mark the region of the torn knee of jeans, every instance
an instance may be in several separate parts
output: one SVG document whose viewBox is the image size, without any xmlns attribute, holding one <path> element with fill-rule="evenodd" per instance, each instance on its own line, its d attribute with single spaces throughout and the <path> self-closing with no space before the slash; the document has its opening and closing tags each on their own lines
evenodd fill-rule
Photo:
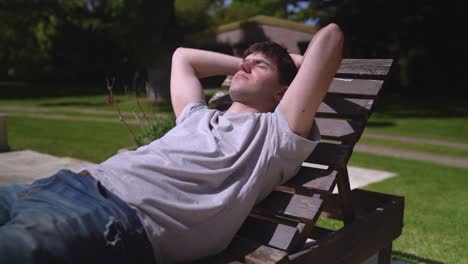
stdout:
<svg viewBox="0 0 468 264">
<path fill-rule="evenodd" d="M 104 237 L 106 241 L 106 245 L 108 245 L 115 246 L 121 239 L 121 228 L 119 228 L 119 224 L 117 220 L 113 217 L 111 216 L 109 219 L 108 223 L 106 225 L 106 229 L 104 232 Z"/>
</svg>

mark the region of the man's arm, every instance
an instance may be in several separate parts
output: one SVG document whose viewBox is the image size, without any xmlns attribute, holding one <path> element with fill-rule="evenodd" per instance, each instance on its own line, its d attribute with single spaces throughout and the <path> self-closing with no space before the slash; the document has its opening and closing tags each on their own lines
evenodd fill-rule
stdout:
<svg viewBox="0 0 468 264">
<path fill-rule="evenodd" d="M 321 30 L 315 35 L 310 43 L 302 61 L 299 56 L 292 57 L 296 64 L 301 64 L 298 73 L 286 92 L 279 105 L 285 116 L 292 131 L 297 134 L 303 137 L 308 137 L 313 124 L 313 119 L 319 106 L 322 101 L 341 62 L 343 39 L 343 35 L 338 26 L 334 24 L 330 24 Z"/>
<path fill-rule="evenodd" d="M 204 93 L 199 79 L 206 77 L 218 75 L 226 75 L 233 74 L 237 71 L 238 67 L 242 60 L 243 59 L 231 56 L 213 52 L 186 48 L 178 48 L 173 55 L 172 62 L 170 87 L 171 95 L 171 99 L 175 115 L 178 117 L 186 105 L 191 102 L 197 100 L 204 100 Z"/>
</svg>

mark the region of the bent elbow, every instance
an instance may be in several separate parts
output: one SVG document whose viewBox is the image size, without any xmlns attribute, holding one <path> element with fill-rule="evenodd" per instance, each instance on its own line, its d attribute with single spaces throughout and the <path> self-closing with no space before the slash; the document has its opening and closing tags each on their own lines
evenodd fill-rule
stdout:
<svg viewBox="0 0 468 264">
<path fill-rule="evenodd" d="M 333 23 L 331 23 L 329 24 L 325 27 L 329 30 L 339 33 L 341 33 L 341 29 L 340 28 L 337 24 Z"/>
<path fill-rule="evenodd" d="M 174 52 L 172 56 L 172 61 L 173 63 L 178 60 L 180 60 L 184 58 L 187 51 L 187 49 L 182 47 L 178 47 Z"/>
<path fill-rule="evenodd" d="M 325 27 L 327 34 L 334 38 L 335 39 L 339 42 L 342 42 L 344 38 L 344 37 L 343 33 L 338 25 L 334 23 L 331 23 Z"/>
<path fill-rule="evenodd" d="M 337 24 L 332 23 L 321 29 L 321 30 L 319 38 L 320 39 L 324 42 L 330 47 L 334 47 L 340 54 L 344 43 L 344 36 L 341 30 Z"/>
</svg>

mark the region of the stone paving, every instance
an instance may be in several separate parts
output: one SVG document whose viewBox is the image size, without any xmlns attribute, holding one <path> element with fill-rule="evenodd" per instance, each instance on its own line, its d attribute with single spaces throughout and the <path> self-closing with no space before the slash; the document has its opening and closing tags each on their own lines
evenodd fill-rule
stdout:
<svg viewBox="0 0 468 264">
<path fill-rule="evenodd" d="M 67 157 L 58 157 L 30 150 L 20 150 L 18 151 L 13 151 L 0 153 L 0 185 L 12 183 L 18 183 L 31 182 L 37 179 L 49 176 L 61 169 L 69 169 L 76 172 L 81 166 L 92 163 Z"/>
</svg>

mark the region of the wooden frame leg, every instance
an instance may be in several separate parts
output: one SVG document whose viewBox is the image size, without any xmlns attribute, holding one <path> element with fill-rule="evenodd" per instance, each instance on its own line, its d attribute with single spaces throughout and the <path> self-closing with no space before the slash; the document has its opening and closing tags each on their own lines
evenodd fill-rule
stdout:
<svg viewBox="0 0 468 264">
<path fill-rule="evenodd" d="M 378 264 L 390 264 L 391 262 L 391 256 L 392 248 L 392 244 L 390 244 L 390 245 L 380 250 L 378 256 Z"/>
<path fill-rule="evenodd" d="M 352 203 L 351 192 L 348 173 L 347 166 L 343 167 L 338 167 L 337 183 L 338 189 L 338 194 L 340 198 L 341 205 L 343 216 L 344 224 L 347 225 L 351 224 L 354 220 L 355 217 L 354 212 L 354 208 Z"/>
</svg>

